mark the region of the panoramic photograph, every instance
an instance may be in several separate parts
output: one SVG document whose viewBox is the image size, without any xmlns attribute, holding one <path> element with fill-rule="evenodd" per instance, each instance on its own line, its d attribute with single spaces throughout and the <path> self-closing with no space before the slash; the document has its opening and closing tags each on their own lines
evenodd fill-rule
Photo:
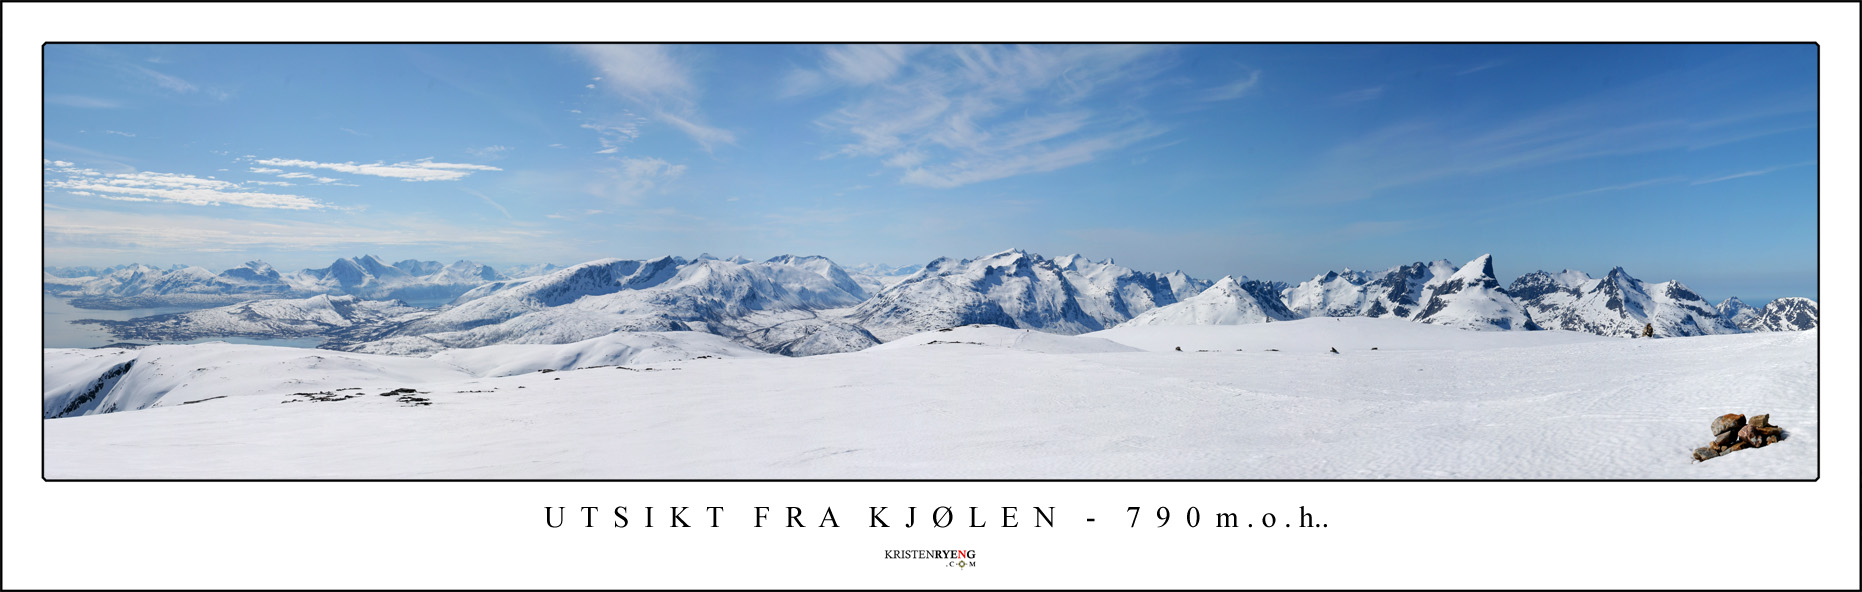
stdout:
<svg viewBox="0 0 1862 592">
<path fill-rule="evenodd" d="M 43 49 L 42 477 L 51 480 L 963 480 L 1813 480 L 1819 478 L 1818 44 L 1460 44 L 47 44 Z"/>
</svg>

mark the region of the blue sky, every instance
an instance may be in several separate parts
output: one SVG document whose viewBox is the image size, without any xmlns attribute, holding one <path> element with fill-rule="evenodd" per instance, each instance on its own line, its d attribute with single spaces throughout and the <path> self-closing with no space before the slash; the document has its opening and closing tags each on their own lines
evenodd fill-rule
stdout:
<svg viewBox="0 0 1862 592">
<path fill-rule="evenodd" d="M 821 254 L 843 263 L 919 264 L 939 256 L 974 257 L 1014 246 L 1054 256 L 1075 252 L 1141 269 L 1299 281 L 1333 268 L 1378 269 L 1413 261 L 1493 254 L 1502 282 L 1531 270 L 1572 268 L 1599 275 L 1619 264 L 1646 281 L 1681 280 L 1711 299 L 1816 295 L 1817 47 L 1810 45 L 1112 45 L 1108 46 L 518 45 L 45 45 L 45 232 L 47 265 L 194 264 L 217 270 L 258 258 L 284 269 L 319 267 L 340 256 L 569 264 L 602 257 Z"/>
</svg>

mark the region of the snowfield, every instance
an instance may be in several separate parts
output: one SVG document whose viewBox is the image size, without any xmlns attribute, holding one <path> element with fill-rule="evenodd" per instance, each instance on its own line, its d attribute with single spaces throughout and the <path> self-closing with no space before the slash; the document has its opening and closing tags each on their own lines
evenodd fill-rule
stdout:
<svg viewBox="0 0 1862 592">
<path fill-rule="evenodd" d="M 1468 331 L 1393 318 L 1351 317 L 1239 325 L 1127 326 L 1074 337 L 999 327 L 961 327 L 912 335 L 862 351 L 797 358 L 766 355 L 702 333 L 621 334 L 567 345 L 506 345 L 418 358 L 227 344 L 162 346 L 133 350 L 45 350 L 47 407 L 96 383 L 109 369 L 136 359 L 91 402 L 148 403 L 149 408 L 45 420 L 45 476 L 52 479 L 94 478 L 949 479 L 1489 479 L 1812 479 L 1818 477 L 1818 331 L 1717 335 L 1671 339 L 1620 339 L 1567 331 Z M 1768 414 L 1789 436 L 1777 444 L 1694 464 L 1688 452 L 1708 442 L 1710 420 L 1723 413 Z M 289 395 L 306 390 L 361 394 L 325 402 Z M 379 393 L 412 387 L 430 406 Z"/>
</svg>

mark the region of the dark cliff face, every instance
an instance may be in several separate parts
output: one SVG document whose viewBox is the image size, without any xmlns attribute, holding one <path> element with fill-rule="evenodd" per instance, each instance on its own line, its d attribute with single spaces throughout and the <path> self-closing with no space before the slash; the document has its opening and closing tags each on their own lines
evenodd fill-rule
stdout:
<svg viewBox="0 0 1862 592">
<path fill-rule="evenodd" d="M 1370 285 L 1375 289 L 1373 293 L 1382 295 L 1391 302 L 1398 305 L 1397 311 L 1403 311 L 1405 307 L 1412 307 L 1419 304 L 1414 294 L 1421 284 L 1427 281 L 1428 268 L 1424 262 L 1416 262 L 1399 268 Z M 1407 316 L 1406 312 L 1398 312 L 1398 316 Z"/>
<path fill-rule="evenodd" d="M 1543 271 L 1535 271 L 1519 277 L 1507 287 L 1505 291 L 1514 298 L 1524 301 L 1537 299 L 1545 295 L 1557 292 L 1566 291 L 1564 287 L 1558 284 L 1550 273 Z"/>
<path fill-rule="evenodd" d="M 1279 297 L 1284 288 L 1280 282 L 1267 282 L 1256 280 L 1250 280 L 1239 284 L 1240 288 L 1254 299 L 1268 316 L 1277 320 L 1290 320 L 1299 316 L 1289 309 Z"/>
</svg>

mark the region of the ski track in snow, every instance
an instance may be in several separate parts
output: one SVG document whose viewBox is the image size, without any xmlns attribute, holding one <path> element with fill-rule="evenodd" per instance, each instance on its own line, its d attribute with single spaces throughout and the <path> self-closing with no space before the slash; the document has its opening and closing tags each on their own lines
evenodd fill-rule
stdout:
<svg viewBox="0 0 1862 592">
<path fill-rule="evenodd" d="M 1391 319 L 1325 319 L 1236 326 L 1126 327 L 1073 337 L 997 327 L 964 327 L 915 335 L 860 352 L 793 358 L 754 355 L 642 363 L 500 377 L 467 374 L 438 360 L 427 382 L 358 384 L 353 373 L 327 377 L 299 369 L 291 391 L 242 393 L 183 405 L 177 399 L 143 410 L 46 420 L 47 478 L 249 478 L 1009 479 L 1486 479 L 1811 479 L 1817 477 L 1817 332 L 1725 335 L 1653 340 L 1607 338 L 1571 332 L 1474 332 Z M 1694 464 L 1688 452 L 1707 443 L 1709 421 L 1722 413 L 1769 414 L 1789 435 L 1780 443 Z M 290 392 L 362 386 L 361 397 L 341 401 L 282 403 Z M 400 387 L 417 388 L 433 405 L 411 407 L 378 393 Z M 232 359 L 217 368 L 228 373 L 250 371 Z M 48 369 L 67 350 L 47 350 Z M 361 359 L 419 360 L 339 353 Z"/>
</svg>

